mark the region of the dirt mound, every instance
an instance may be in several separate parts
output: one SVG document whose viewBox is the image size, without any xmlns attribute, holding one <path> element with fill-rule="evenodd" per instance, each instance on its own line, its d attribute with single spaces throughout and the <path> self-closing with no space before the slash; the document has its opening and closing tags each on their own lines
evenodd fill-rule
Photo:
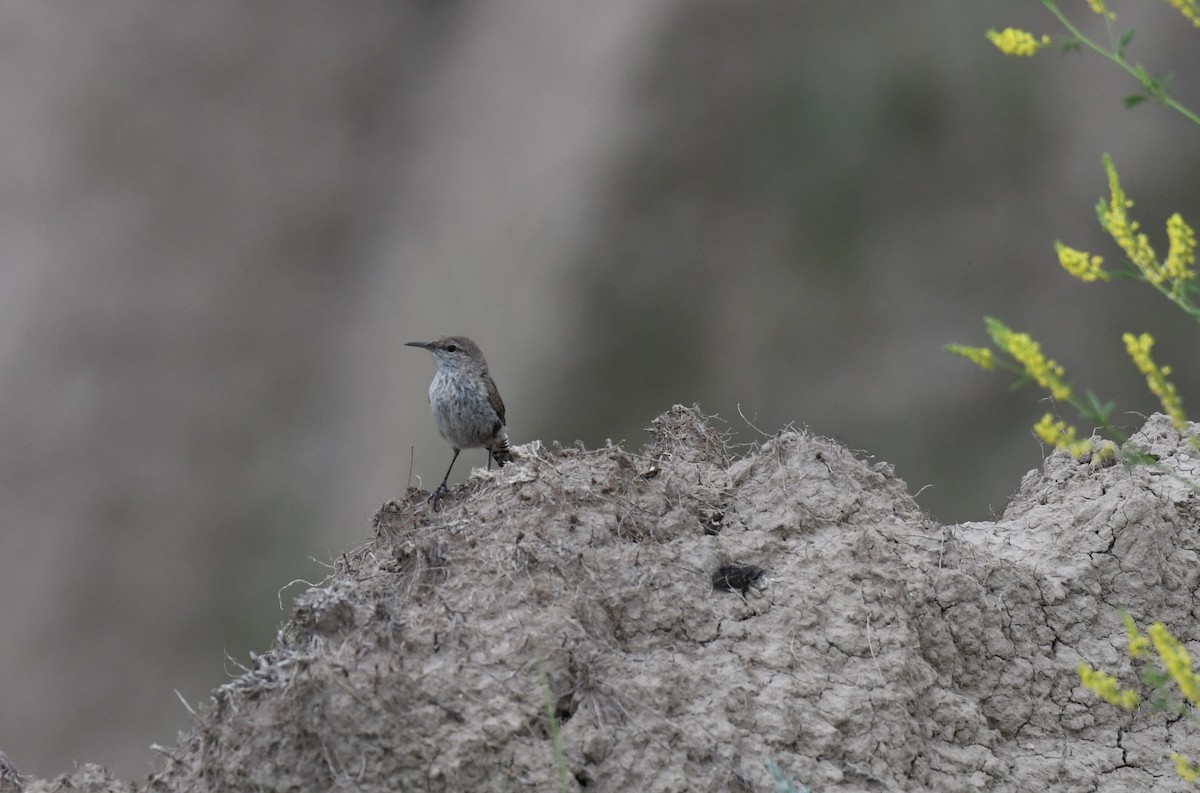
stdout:
<svg viewBox="0 0 1200 793">
<path fill-rule="evenodd" d="M 768 760 L 815 792 L 878 790 L 1184 790 L 1166 759 L 1168 742 L 1186 751 L 1186 723 L 1117 711 L 1078 687 L 1078 660 L 1127 670 L 1118 606 L 1142 620 L 1161 619 L 1187 643 L 1200 638 L 1190 613 L 1198 582 L 1196 498 L 1164 469 L 1105 467 L 1057 453 L 1028 475 L 999 521 L 942 527 L 926 519 L 888 465 L 863 461 L 834 441 L 788 430 L 736 456 L 711 421 L 694 409 L 677 407 L 656 420 L 646 450 L 517 447 L 518 463 L 475 476 L 433 513 L 416 490 L 378 512 L 373 541 L 341 558 L 330 579 L 302 594 L 274 649 L 219 690 L 145 791 L 430 790 L 560 790 L 551 713 L 562 745 L 567 789 L 605 791 L 772 791 Z M 1196 481 L 1200 462 L 1163 416 L 1155 416 L 1135 440 L 1157 455 L 1163 467 Z M 27 790 L 84 789 L 66 777 Z"/>
</svg>

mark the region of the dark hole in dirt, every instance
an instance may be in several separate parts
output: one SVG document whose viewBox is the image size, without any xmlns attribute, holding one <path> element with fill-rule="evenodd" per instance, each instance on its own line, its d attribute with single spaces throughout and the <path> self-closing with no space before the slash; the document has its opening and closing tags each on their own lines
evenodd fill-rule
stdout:
<svg viewBox="0 0 1200 793">
<path fill-rule="evenodd" d="M 712 577 L 713 588 L 724 591 L 739 592 L 744 595 L 752 588 L 759 588 L 767 573 L 765 569 L 752 565 L 725 565 L 718 569 Z"/>
</svg>

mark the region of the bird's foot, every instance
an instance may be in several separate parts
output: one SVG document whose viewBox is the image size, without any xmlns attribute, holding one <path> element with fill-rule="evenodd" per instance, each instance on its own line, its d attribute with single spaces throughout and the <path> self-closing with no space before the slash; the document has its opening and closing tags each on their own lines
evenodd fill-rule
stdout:
<svg viewBox="0 0 1200 793">
<path fill-rule="evenodd" d="M 444 481 L 432 492 L 428 500 L 431 505 L 433 510 L 436 511 L 439 506 L 440 499 L 449 492 L 449 489 Z"/>
</svg>

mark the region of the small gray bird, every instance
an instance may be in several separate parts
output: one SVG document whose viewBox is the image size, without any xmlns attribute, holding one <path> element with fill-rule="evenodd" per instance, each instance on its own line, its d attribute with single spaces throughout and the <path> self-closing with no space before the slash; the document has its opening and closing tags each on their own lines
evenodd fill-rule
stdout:
<svg viewBox="0 0 1200 793">
<path fill-rule="evenodd" d="M 454 456 L 442 482 L 429 498 L 435 509 L 441 496 L 448 491 L 448 478 L 461 449 L 485 447 L 489 452 L 488 463 L 489 470 L 493 457 L 501 467 L 511 459 L 505 416 L 505 407 L 480 349 L 471 339 L 461 336 L 447 336 L 432 342 L 411 342 L 406 345 L 428 349 L 433 354 L 438 368 L 428 391 L 429 400 L 439 434 L 453 447 Z"/>
</svg>

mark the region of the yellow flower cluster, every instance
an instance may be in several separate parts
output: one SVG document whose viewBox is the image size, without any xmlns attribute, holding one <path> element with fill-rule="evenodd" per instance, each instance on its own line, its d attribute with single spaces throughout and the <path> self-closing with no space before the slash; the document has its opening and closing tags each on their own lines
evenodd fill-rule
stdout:
<svg viewBox="0 0 1200 793">
<path fill-rule="evenodd" d="M 1167 0 L 1167 2 L 1178 10 L 1182 15 L 1193 23 L 1196 27 L 1200 27 L 1200 5 L 1194 0 Z"/>
<path fill-rule="evenodd" d="M 1147 384 L 1152 393 L 1158 396 L 1164 409 L 1171 418 L 1175 427 L 1180 430 L 1185 429 L 1186 417 L 1182 408 L 1182 400 L 1175 386 L 1166 378 L 1172 371 L 1169 366 L 1157 366 L 1150 353 L 1155 339 L 1146 332 L 1137 337 L 1130 333 L 1125 333 L 1122 338 L 1126 346 L 1127 352 L 1139 370 L 1146 378 Z"/>
<path fill-rule="evenodd" d="M 1176 773 L 1184 780 L 1189 783 L 1197 781 L 1200 777 L 1200 769 L 1187 758 L 1177 753 L 1172 753 L 1171 758 L 1175 765 Z"/>
<path fill-rule="evenodd" d="M 1120 614 L 1125 626 L 1128 650 L 1131 658 L 1136 659 L 1148 657 L 1151 643 L 1138 629 L 1134 620 L 1131 615 L 1122 610 Z"/>
<path fill-rule="evenodd" d="M 1115 20 L 1117 15 L 1107 9 L 1104 0 L 1087 0 L 1089 6 L 1094 13 L 1104 16 L 1111 20 Z"/>
<path fill-rule="evenodd" d="M 1115 460 L 1117 452 L 1117 446 L 1112 440 L 1102 440 L 1099 445 L 1093 448 L 1092 461 L 1095 466 L 1109 460 Z"/>
<path fill-rule="evenodd" d="M 1077 459 L 1092 449 L 1092 443 L 1090 439 L 1076 439 L 1077 433 L 1075 427 L 1067 425 L 1063 420 L 1055 420 L 1051 413 L 1046 413 L 1040 421 L 1033 428 L 1035 433 L 1045 442 L 1052 445 L 1056 448 L 1066 449 Z"/>
<path fill-rule="evenodd" d="M 1138 233 L 1139 224 L 1128 217 L 1127 209 L 1134 204 L 1126 195 L 1119 182 L 1119 178 L 1109 155 L 1104 154 L 1103 161 L 1108 177 L 1111 199 L 1107 205 L 1102 200 L 1097 207 L 1097 215 L 1102 226 L 1122 249 L 1130 260 L 1153 285 L 1161 284 L 1165 276 L 1158 264 L 1156 256 L 1145 234 Z"/>
<path fill-rule="evenodd" d="M 1062 379 L 1066 371 L 1057 362 L 1044 356 L 1040 349 L 1040 345 L 1027 334 L 1014 332 L 998 320 L 987 316 L 985 320 L 988 330 L 997 347 L 1011 355 L 1038 384 L 1048 390 L 1055 399 L 1065 401 L 1071 396 L 1071 389 Z"/>
<path fill-rule="evenodd" d="M 1039 39 L 1028 32 L 1010 27 L 1000 32 L 990 29 L 986 32 L 986 37 L 1005 55 L 1032 56 L 1041 48 L 1050 44 L 1052 39 L 1046 34 Z"/>
<path fill-rule="evenodd" d="M 1177 212 L 1166 221 L 1169 249 L 1166 259 L 1160 264 L 1145 234 L 1138 233 L 1139 224 L 1128 216 L 1127 209 L 1134 204 L 1124 192 L 1110 157 L 1105 154 L 1104 165 L 1108 175 L 1111 198 L 1108 203 L 1101 201 L 1096 208 L 1100 222 L 1126 254 L 1130 261 L 1148 282 L 1165 291 L 1164 283 L 1170 283 L 1170 297 L 1178 302 L 1181 298 L 1186 284 L 1195 280 L 1196 240 L 1194 231 Z M 1060 260 L 1069 271 L 1086 280 L 1093 271 L 1086 255 L 1068 248 L 1059 250 Z"/>
<path fill-rule="evenodd" d="M 1055 247 L 1062 267 L 1073 276 L 1085 282 L 1092 282 L 1098 279 L 1106 281 L 1110 279 L 1110 274 L 1100 268 L 1104 260 L 1098 256 L 1091 256 L 1085 252 L 1079 251 L 1064 245 L 1060 242 L 1056 242 Z"/>
<path fill-rule="evenodd" d="M 990 348 L 982 347 L 971 347 L 963 345 L 951 344 L 946 346 L 946 351 L 950 353 L 967 359 L 974 363 L 984 370 L 991 370 L 994 366 L 994 359 L 993 352 Z"/>
<path fill-rule="evenodd" d="M 1167 231 L 1169 242 L 1169 252 L 1162 269 L 1166 278 L 1170 279 L 1178 290 L 1182 283 L 1195 277 L 1195 271 L 1191 268 L 1195 263 L 1196 240 L 1193 230 L 1177 212 L 1167 220 Z"/>
<path fill-rule="evenodd" d="M 1080 680 L 1082 685 L 1096 694 L 1105 701 L 1128 710 L 1136 708 L 1140 701 L 1140 696 L 1133 690 L 1120 688 L 1115 677 L 1102 671 L 1092 669 L 1088 664 L 1081 662 L 1077 667 Z"/>
<path fill-rule="evenodd" d="M 1170 282 L 1172 299 L 1179 300 L 1185 284 L 1195 279 L 1196 239 L 1194 231 L 1177 212 L 1166 221 L 1169 249 L 1166 259 L 1160 264 L 1146 235 L 1139 232 L 1139 224 L 1130 218 L 1127 211 L 1133 204 L 1120 185 L 1119 178 L 1110 157 L 1105 153 L 1103 160 L 1108 177 L 1111 198 L 1107 203 L 1101 199 L 1096 208 L 1100 223 L 1125 253 L 1129 260 L 1149 283 L 1159 287 Z M 1061 263 L 1070 272 L 1083 280 L 1106 279 L 1107 274 L 1100 269 L 1100 260 L 1056 243 Z"/>
<path fill-rule="evenodd" d="M 1156 622 L 1147 630 L 1166 671 L 1175 682 L 1184 698 L 1194 706 L 1200 705 L 1200 683 L 1193 672 L 1190 655 L 1179 640 L 1171 634 L 1161 622 Z"/>
<path fill-rule="evenodd" d="M 1200 682 L 1193 671 L 1190 655 L 1179 640 L 1160 622 L 1154 622 L 1148 630 L 1149 638 L 1141 633 L 1130 615 L 1122 610 L 1120 614 L 1125 626 L 1129 653 L 1134 660 L 1148 657 L 1151 643 L 1157 653 L 1164 668 L 1170 677 L 1176 684 L 1184 698 L 1195 708 L 1200 703 Z M 1114 677 L 1092 669 L 1082 662 L 1078 667 L 1081 683 L 1106 701 L 1130 710 L 1137 705 L 1138 698 L 1135 692 L 1120 689 Z M 1178 776 L 1188 782 L 1200 781 L 1200 767 L 1184 756 L 1172 752 L 1171 758 Z"/>
</svg>

